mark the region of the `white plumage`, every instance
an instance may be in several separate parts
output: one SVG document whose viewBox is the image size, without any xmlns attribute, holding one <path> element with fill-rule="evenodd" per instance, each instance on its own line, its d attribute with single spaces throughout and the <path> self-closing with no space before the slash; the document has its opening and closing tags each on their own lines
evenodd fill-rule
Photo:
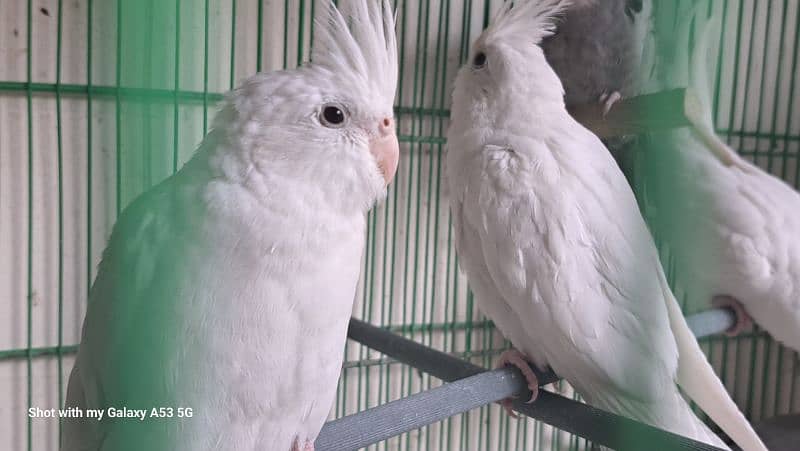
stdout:
<svg viewBox="0 0 800 451">
<path fill-rule="evenodd" d="M 552 29 L 552 19 L 567 3 L 557 0 L 506 3 L 475 44 L 471 63 L 460 70 L 455 86 L 448 141 L 447 172 L 457 250 L 481 309 L 492 319 L 508 339 L 540 368 L 548 366 L 567 380 L 592 405 L 724 448 L 724 444 L 695 416 L 679 392 L 677 383 L 745 450 L 765 449 L 715 376 L 685 322 L 666 281 L 654 244 L 625 178 L 601 142 L 566 113 L 560 81 L 548 65 L 538 44 Z"/>
<path fill-rule="evenodd" d="M 69 383 L 66 405 L 84 409 L 178 407 L 193 408 L 193 418 L 130 420 L 70 420 L 65 423 L 62 450 L 234 450 L 239 451 L 309 449 L 326 419 L 334 398 L 359 271 L 367 210 L 382 197 L 396 167 L 397 151 L 392 109 L 397 72 L 394 21 L 388 2 L 352 0 L 344 17 L 332 6 L 321 6 L 311 64 L 297 70 L 255 75 L 230 95 L 197 153 L 182 170 L 133 202 L 119 217 L 92 288 L 78 356 Z"/>
<path fill-rule="evenodd" d="M 711 109 L 712 85 L 709 74 L 715 73 L 712 62 L 717 61 L 717 53 L 712 44 L 718 39 L 719 24 L 717 19 L 707 24 L 692 52 L 688 42 L 690 18 L 684 18 L 678 42 L 670 45 L 674 53 L 656 72 L 664 75 L 659 87 L 669 88 L 690 85 L 693 96 L 689 112 L 693 127 L 654 135 L 647 143 L 649 147 L 638 153 L 640 173 L 634 173 L 634 183 L 640 186 L 643 211 L 660 245 L 667 249 L 677 270 L 676 283 L 686 295 L 685 312 L 691 313 L 711 308 L 714 297 L 725 296 L 737 300 L 752 318 L 778 340 L 796 350 L 800 350 L 800 241 L 794 234 L 800 230 L 800 194 L 782 180 L 741 158 L 715 134 Z M 682 187 L 677 193 L 663 191 L 667 183 Z"/>
</svg>

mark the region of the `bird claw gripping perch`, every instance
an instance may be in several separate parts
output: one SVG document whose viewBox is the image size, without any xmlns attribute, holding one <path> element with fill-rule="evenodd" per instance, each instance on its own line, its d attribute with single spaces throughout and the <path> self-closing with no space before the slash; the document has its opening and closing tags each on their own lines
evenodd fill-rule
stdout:
<svg viewBox="0 0 800 451">
<path fill-rule="evenodd" d="M 605 118 L 613 106 L 622 99 L 622 95 L 617 91 L 614 91 L 609 93 L 603 93 L 599 98 L 599 102 L 602 106 L 602 116 Z"/>
<path fill-rule="evenodd" d="M 729 296 L 715 296 L 712 302 L 712 306 L 720 308 L 729 308 L 734 311 L 736 318 L 736 322 L 732 327 L 725 331 L 725 335 L 729 337 L 735 337 L 751 326 L 753 322 L 752 319 L 746 311 L 742 304 L 734 298 Z"/>
<path fill-rule="evenodd" d="M 299 438 L 295 438 L 290 451 L 314 451 L 314 445 L 310 440 L 306 440 L 304 444 L 301 446 Z"/>
<path fill-rule="evenodd" d="M 518 368 L 526 379 L 529 388 L 532 394 L 530 399 L 525 402 L 530 403 L 536 400 L 538 393 L 539 383 L 536 375 L 531 368 L 529 359 L 521 352 L 515 349 L 511 349 L 503 352 L 500 356 L 496 368 L 501 368 L 511 366 Z M 500 403 L 509 416 L 513 418 L 518 418 L 518 415 L 513 411 L 512 404 L 512 399 L 508 398 L 501 401 Z"/>
</svg>

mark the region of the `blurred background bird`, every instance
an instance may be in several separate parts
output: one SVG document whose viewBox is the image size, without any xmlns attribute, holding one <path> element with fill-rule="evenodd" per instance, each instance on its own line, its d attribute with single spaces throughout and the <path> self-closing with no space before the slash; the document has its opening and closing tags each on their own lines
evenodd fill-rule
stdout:
<svg viewBox="0 0 800 451">
<path fill-rule="evenodd" d="M 642 59 L 644 38 L 650 29 L 649 0 L 574 0 L 567 8 L 565 14 L 557 20 L 555 34 L 544 39 L 541 45 L 548 62 L 561 80 L 565 93 L 565 102 L 568 107 L 595 102 L 603 102 L 606 113 L 618 99 L 637 94 L 637 71 Z"/>
<path fill-rule="evenodd" d="M 78 418 L 65 421 L 62 451 L 131 450 L 311 450 L 334 399 L 359 272 L 368 210 L 383 196 L 399 161 L 392 109 L 398 70 L 393 16 L 388 1 L 352 0 L 343 4 L 344 17 L 332 4 L 320 7 L 311 63 L 299 69 L 254 75 L 229 94 L 209 133 L 192 159 L 176 174 L 135 200 L 119 217 L 92 287 L 80 347 L 68 388 L 66 406 L 81 409 L 183 407 L 194 411 L 190 418 L 148 418 L 144 421 Z"/>
<path fill-rule="evenodd" d="M 648 64 L 644 59 L 653 55 L 645 46 L 651 42 L 653 5 L 651 0 L 573 0 L 562 16 L 557 19 L 555 34 L 544 39 L 541 45 L 548 62 L 561 80 L 565 93 L 565 102 L 568 109 L 598 102 L 602 107 L 603 114 L 607 114 L 617 101 L 641 94 L 641 73 Z M 626 170 L 631 158 L 633 136 L 619 136 L 602 139 L 621 167 Z"/>
<path fill-rule="evenodd" d="M 728 333 L 735 334 L 747 328 L 751 318 L 777 340 L 796 350 L 800 350 L 800 241 L 795 234 L 800 228 L 800 195 L 788 184 L 741 157 L 716 135 L 712 107 L 716 66 L 719 57 L 720 25 L 718 18 L 712 18 L 708 27 L 705 10 L 686 1 L 673 14 L 658 14 L 662 19 L 656 22 L 659 56 L 650 81 L 652 90 L 689 87 L 692 100 L 688 113 L 692 127 L 645 135 L 637 144 L 631 177 L 643 213 L 661 249 L 663 263 L 674 268 L 675 286 L 684 296 L 684 313 L 692 313 L 718 306 L 729 306 L 737 312 L 738 322 Z"/>
</svg>

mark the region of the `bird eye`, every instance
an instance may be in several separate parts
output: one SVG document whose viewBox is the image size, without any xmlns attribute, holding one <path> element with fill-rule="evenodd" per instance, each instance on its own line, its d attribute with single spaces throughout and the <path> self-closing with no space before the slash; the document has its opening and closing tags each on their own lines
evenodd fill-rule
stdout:
<svg viewBox="0 0 800 451">
<path fill-rule="evenodd" d="M 323 107 L 320 116 L 320 121 L 325 127 L 336 128 L 341 127 L 345 122 L 347 118 L 344 108 L 337 104 L 328 104 Z"/>
<path fill-rule="evenodd" d="M 472 59 L 472 65 L 475 69 L 479 69 L 484 66 L 486 65 L 486 54 L 482 52 L 479 52 L 475 54 L 475 58 Z"/>
<path fill-rule="evenodd" d="M 473 67 L 476 68 L 481 68 L 485 66 L 487 61 L 486 53 L 482 52 L 478 52 L 475 56 L 473 60 Z"/>
</svg>

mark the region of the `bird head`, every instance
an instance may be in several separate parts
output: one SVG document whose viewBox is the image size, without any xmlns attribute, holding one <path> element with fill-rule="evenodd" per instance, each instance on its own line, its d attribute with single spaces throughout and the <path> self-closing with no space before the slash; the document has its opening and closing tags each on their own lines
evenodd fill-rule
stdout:
<svg viewBox="0 0 800 451">
<path fill-rule="evenodd" d="M 225 131 L 228 140 L 235 140 L 234 148 L 241 149 L 250 169 L 262 170 L 271 176 L 294 180 L 317 187 L 335 202 L 341 200 L 349 205 L 368 208 L 385 195 L 386 187 L 396 172 L 399 150 L 395 129 L 393 106 L 398 71 L 394 19 L 388 0 L 350 0 L 340 11 L 332 3 L 318 9 L 310 63 L 296 69 L 254 75 L 228 96 L 227 104 L 215 121 L 215 128 Z"/>
<path fill-rule="evenodd" d="M 527 107 L 548 103 L 563 104 L 564 91 L 560 79 L 548 64 L 540 45 L 543 39 L 555 32 L 555 18 L 569 6 L 568 0 L 518 0 L 505 2 L 494 16 L 489 25 L 474 43 L 469 59 L 459 72 L 454 86 L 453 99 L 454 120 L 459 121 L 458 115 L 468 115 L 462 118 L 473 124 L 483 124 L 490 127 L 504 114 L 510 114 L 520 108 L 531 110 Z"/>
</svg>

